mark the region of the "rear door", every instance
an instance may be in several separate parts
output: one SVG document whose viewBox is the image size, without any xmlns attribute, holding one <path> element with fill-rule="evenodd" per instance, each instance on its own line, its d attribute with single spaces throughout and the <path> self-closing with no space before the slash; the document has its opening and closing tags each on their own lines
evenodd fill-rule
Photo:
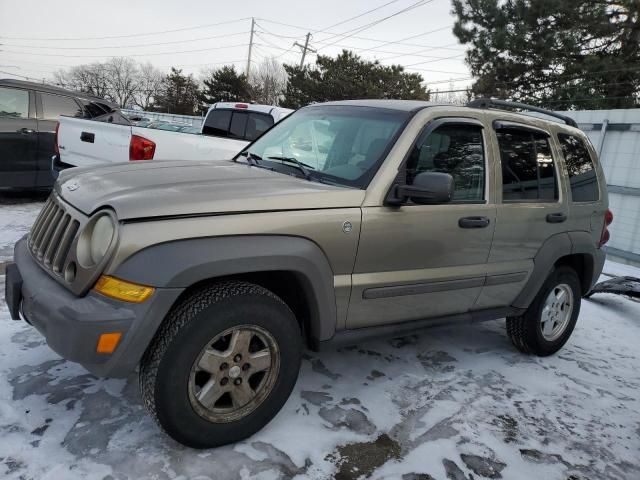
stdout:
<svg viewBox="0 0 640 480">
<path fill-rule="evenodd" d="M 37 169 L 37 153 L 38 143 L 34 93 L 32 91 L 14 88 L 0 87 L 0 186 L 9 187 L 32 187 L 36 185 Z"/>
<path fill-rule="evenodd" d="M 84 115 L 81 105 L 72 97 L 54 94 L 39 92 L 37 106 L 38 104 L 38 175 L 36 180 L 37 186 L 47 186 L 53 184 L 54 181 L 51 170 L 51 158 L 55 152 L 55 130 L 61 116 L 75 117 L 82 118 Z"/>
<path fill-rule="evenodd" d="M 566 194 L 559 179 L 558 155 L 552 147 L 553 143 L 549 132 L 537 127 L 512 122 L 494 121 L 492 138 L 499 153 L 500 167 L 498 174 L 498 196 L 496 227 L 489 260 L 487 282 L 476 304 L 477 309 L 497 307 L 510 305 L 521 291 L 533 268 L 533 259 L 544 243 L 552 236 L 566 231 L 568 214 Z"/>
</svg>

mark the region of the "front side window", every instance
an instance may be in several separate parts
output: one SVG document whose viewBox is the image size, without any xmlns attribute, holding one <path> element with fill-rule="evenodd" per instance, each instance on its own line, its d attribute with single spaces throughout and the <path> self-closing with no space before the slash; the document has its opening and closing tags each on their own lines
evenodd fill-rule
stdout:
<svg viewBox="0 0 640 480">
<path fill-rule="evenodd" d="M 0 118 L 28 118 L 29 104 L 29 91 L 9 88 L 0 87 Z"/>
<path fill-rule="evenodd" d="M 409 116 L 409 112 L 369 107 L 349 106 L 315 106 L 301 109 L 277 124 L 249 147 L 248 153 L 266 166 L 289 173 L 299 169 L 300 165 L 292 166 L 297 162 L 313 174 L 312 177 L 337 184 L 359 188 L 366 187 Z"/>
<path fill-rule="evenodd" d="M 48 120 L 58 120 L 60 116 L 83 117 L 84 114 L 80 106 L 71 98 L 58 95 L 53 95 L 42 93 L 41 97 L 43 113 L 43 119 Z"/>
<path fill-rule="evenodd" d="M 207 135 L 220 136 L 224 137 L 228 136 L 230 122 L 232 114 L 231 110 L 215 110 L 210 110 L 210 111 L 205 120 L 205 123 L 203 127 L 203 134 Z"/>
<path fill-rule="evenodd" d="M 599 200 L 599 192 L 596 171 L 595 172 L 593 161 L 583 140 L 576 136 L 560 133 L 558 137 L 565 160 L 570 181 L 573 202 L 592 202 Z"/>
<path fill-rule="evenodd" d="M 504 128 L 496 132 L 500 150 L 503 190 L 503 202 L 529 202 L 546 201 L 551 202 L 558 199 L 558 191 L 556 185 L 555 167 L 547 134 L 516 128 Z"/>
<path fill-rule="evenodd" d="M 455 190 L 452 202 L 475 202 L 484 200 L 485 184 L 485 158 L 482 127 L 477 125 L 451 124 L 438 127 L 418 143 L 410 155 L 407 165 L 407 183 L 412 185 L 415 175 L 424 172 L 439 172 L 451 174 L 454 179 Z"/>
</svg>

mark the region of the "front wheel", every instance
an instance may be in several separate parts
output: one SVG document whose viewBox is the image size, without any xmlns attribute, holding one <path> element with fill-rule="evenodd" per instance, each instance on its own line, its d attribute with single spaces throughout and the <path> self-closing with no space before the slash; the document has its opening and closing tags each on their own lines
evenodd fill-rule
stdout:
<svg viewBox="0 0 640 480">
<path fill-rule="evenodd" d="M 524 314 L 519 317 L 507 317 L 507 332 L 512 342 L 520 351 L 541 356 L 549 356 L 560 350 L 568 340 L 575 326 L 579 314 L 581 303 L 581 289 L 580 282 L 575 270 L 566 266 L 559 266 L 551 273 L 543 285 L 540 291 Z"/>
<path fill-rule="evenodd" d="M 142 359 L 140 371 L 140 386 L 145 407 L 164 430 L 178 442 L 196 448 L 208 448 L 235 442 L 250 436 L 269 422 L 283 406 L 296 382 L 300 363 L 302 343 L 300 330 L 295 317 L 285 303 L 271 292 L 259 286 L 243 282 L 225 282 L 204 287 L 193 293 L 172 310 Z"/>
</svg>

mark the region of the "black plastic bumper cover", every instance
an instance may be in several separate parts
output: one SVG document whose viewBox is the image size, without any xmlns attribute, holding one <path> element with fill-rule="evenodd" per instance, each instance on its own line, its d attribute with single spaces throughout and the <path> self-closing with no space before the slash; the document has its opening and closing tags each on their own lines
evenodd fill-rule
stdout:
<svg viewBox="0 0 640 480">
<path fill-rule="evenodd" d="M 7 281 L 6 294 L 12 317 L 17 318 L 20 309 L 26 321 L 35 327 L 46 339 L 48 345 L 57 353 L 68 360 L 79 363 L 91 372 L 101 376 L 124 376 L 134 369 L 166 312 L 179 293 L 172 290 L 157 291 L 145 304 L 131 304 L 110 299 L 94 292 L 82 297 L 76 297 L 53 279 L 36 264 L 27 248 L 25 237 L 16 244 L 14 255 L 15 262 L 7 272 Z M 123 337 L 114 354 L 100 354 L 95 351 L 101 333 L 121 332 Z M 15 292 L 20 283 L 22 288 Z"/>
</svg>

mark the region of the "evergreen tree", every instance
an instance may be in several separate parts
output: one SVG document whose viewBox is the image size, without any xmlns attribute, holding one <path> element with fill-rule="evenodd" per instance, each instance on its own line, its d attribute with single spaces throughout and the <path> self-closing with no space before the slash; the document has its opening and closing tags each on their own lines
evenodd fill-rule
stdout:
<svg viewBox="0 0 640 480">
<path fill-rule="evenodd" d="M 170 74 L 164 78 L 160 94 L 153 105 L 155 110 L 173 114 L 192 115 L 198 111 L 200 91 L 198 86 L 192 75 L 183 75 L 182 70 L 172 67 Z"/>
<path fill-rule="evenodd" d="M 292 108 L 298 108 L 313 102 L 322 102 L 335 100 L 377 98 L 388 99 L 428 99 L 429 94 L 424 86 L 422 77 L 418 74 L 405 72 L 403 66 L 385 66 L 376 61 L 366 61 L 352 52 L 345 50 L 336 57 L 318 55 L 315 66 L 300 66 L 285 65 L 288 78 L 284 99 L 280 105 Z"/>
<path fill-rule="evenodd" d="M 557 110 L 566 109 L 629 108 L 637 105 L 640 88 L 640 1 L 633 0 L 453 0 L 453 12 L 457 17 L 453 32 L 462 43 L 468 45 L 466 60 L 476 81 L 472 88 L 475 94 L 524 101 Z"/>
<path fill-rule="evenodd" d="M 246 102 L 252 100 L 251 88 L 245 74 L 236 72 L 235 66 L 223 66 L 222 68 L 212 71 L 208 78 L 203 81 L 204 85 L 204 89 L 200 99 L 208 105 L 218 102 L 238 102 L 236 101 Z"/>
</svg>

